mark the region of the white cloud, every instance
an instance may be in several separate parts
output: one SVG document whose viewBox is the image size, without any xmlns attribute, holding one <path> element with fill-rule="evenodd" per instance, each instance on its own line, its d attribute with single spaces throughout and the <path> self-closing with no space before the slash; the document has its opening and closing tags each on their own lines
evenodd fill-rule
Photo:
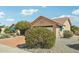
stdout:
<svg viewBox="0 0 79 59">
<path fill-rule="evenodd" d="M 2 11 L 0 11 L 0 18 L 3 18 L 5 15 L 6 14 Z"/>
<path fill-rule="evenodd" d="M 70 15 L 62 15 L 58 17 L 53 17 L 52 19 L 60 18 L 65 17 L 69 17 L 71 21 L 72 25 L 74 25 L 79 26 L 79 17 L 78 16 Z"/>
<path fill-rule="evenodd" d="M 6 21 L 15 21 L 15 19 L 11 18 L 10 19 L 6 19 Z"/>
<path fill-rule="evenodd" d="M 63 15 L 59 16 L 59 18 L 66 17 L 71 17 L 71 15 Z"/>
<path fill-rule="evenodd" d="M 61 15 L 61 16 L 50 18 L 53 19 L 65 17 L 73 17 L 70 15 Z"/>
<path fill-rule="evenodd" d="M 21 11 L 21 15 L 22 14 L 26 16 L 31 15 L 38 12 L 40 10 L 36 9 L 25 9 Z"/>
<path fill-rule="evenodd" d="M 72 11 L 72 14 L 77 15 L 79 15 L 79 9 Z"/>
</svg>

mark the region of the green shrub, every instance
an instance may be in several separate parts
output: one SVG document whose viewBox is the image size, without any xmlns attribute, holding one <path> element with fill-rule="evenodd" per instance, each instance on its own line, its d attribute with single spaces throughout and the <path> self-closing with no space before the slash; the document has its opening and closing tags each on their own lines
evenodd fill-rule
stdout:
<svg viewBox="0 0 79 59">
<path fill-rule="evenodd" d="M 10 28 L 9 27 L 5 29 L 4 32 L 7 33 L 11 33 L 12 32 Z"/>
<path fill-rule="evenodd" d="M 16 34 L 12 33 L 10 33 L 10 36 L 14 37 L 18 36 Z"/>
<path fill-rule="evenodd" d="M 10 26 L 5 28 L 4 32 L 8 34 L 9 33 L 10 34 L 11 33 L 15 33 L 16 29 L 13 25 Z"/>
<path fill-rule="evenodd" d="M 79 36 L 79 29 L 77 29 L 74 34 L 78 36 Z"/>
<path fill-rule="evenodd" d="M 10 35 L 8 34 L 1 34 L 0 37 L 0 39 L 9 38 L 10 38 Z"/>
<path fill-rule="evenodd" d="M 25 32 L 27 33 L 25 33 L 26 39 L 26 44 L 27 44 L 29 48 L 52 48 L 54 46 L 55 42 L 55 34 L 51 31 L 47 29 L 43 28 L 39 28 L 41 27 L 37 28 L 33 28 Z"/>
<path fill-rule="evenodd" d="M 73 33 L 70 31 L 65 30 L 63 34 L 64 36 L 64 38 L 69 38 L 73 36 Z"/>
<path fill-rule="evenodd" d="M 78 29 L 78 27 L 73 25 L 72 27 L 71 25 L 71 30 L 75 35 L 75 31 L 79 30 Z"/>
</svg>

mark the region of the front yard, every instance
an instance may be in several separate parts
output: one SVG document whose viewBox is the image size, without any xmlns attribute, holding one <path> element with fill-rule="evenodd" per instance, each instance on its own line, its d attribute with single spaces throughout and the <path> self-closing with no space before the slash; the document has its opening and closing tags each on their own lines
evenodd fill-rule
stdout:
<svg viewBox="0 0 79 59">
<path fill-rule="evenodd" d="M 36 53 L 34 52 L 39 53 L 79 53 L 79 37 L 77 36 L 75 36 L 69 39 L 63 38 L 59 39 L 61 38 L 57 39 L 59 38 L 56 39 L 56 43 L 54 47 L 50 49 L 43 49 L 37 48 L 39 49 L 25 49 L 23 50 L 32 52 Z"/>
<path fill-rule="evenodd" d="M 26 43 L 25 42 L 25 37 L 23 36 L 19 36 L 10 38 L 0 39 L 0 44 L 6 45 L 12 47 L 17 47 L 17 45 L 22 44 Z"/>
<path fill-rule="evenodd" d="M 23 49 L 18 48 L 21 50 L 24 50 L 25 52 L 29 51 L 27 52 L 40 53 L 79 53 L 79 36 L 75 36 L 69 39 L 63 38 L 57 38 L 56 41 L 55 46 L 53 48 L 49 49 L 40 49 L 42 48 L 33 49 L 21 48 Z M 25 43 L 25 37 L 23 36 L 17 36 L 17 37 L 5 39 L 0 39 L 0 46 L 1 44 L 4 45 L 15 48 L 18 46 L 16 45 L 20 45 Z M 7 48 L 3 49 L 5 50 L 6 53 L 7 51 L 6 52 Z M 1 49 L 0 51 L 1 53 Z M 11 53 L 11 50 L 10 51 Z"/>
</svg>

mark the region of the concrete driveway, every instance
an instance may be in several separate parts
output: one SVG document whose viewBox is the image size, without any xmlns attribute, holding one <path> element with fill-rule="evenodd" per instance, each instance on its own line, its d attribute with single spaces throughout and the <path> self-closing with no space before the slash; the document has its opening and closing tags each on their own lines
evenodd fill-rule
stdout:
<svg viewBox="0 0 79 59">
<path fill-rule="evenodd" d="M 79 39 L 78 41 L 79 37 L 73 37 L 68 39 L 64 38 L 60 38 L 56 40 L 56 43 L 54 49 L 53 47 L 53 52 L 60 53 L 79 53 Z M 77 47 L 77 48 L 76 49 L 76 47 Z"/>
<path fill-rule="evenodd" d="M 18 48 L 11 47 L 4 45 L 0 44 L 0 53 L 30 53 L 27 51 L 25 51 Z"/>
</svg>

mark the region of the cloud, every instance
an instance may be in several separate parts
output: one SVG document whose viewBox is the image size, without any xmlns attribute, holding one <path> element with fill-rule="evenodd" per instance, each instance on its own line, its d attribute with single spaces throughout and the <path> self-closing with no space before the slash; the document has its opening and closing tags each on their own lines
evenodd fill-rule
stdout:
<svg viewBox="0 0 79 59">
<path fill-rule="evenodd" d="M 61 15 L 61 16 L 50 18 L 53 19 L 65 17 L 73 17 L 70 15 Z"/>
<path fill-rule="evenodd" d="M 6 19 L 6 21 L 15 21 L 15 19 L 11 18 L 10 19 Z"/>
<path fill-rule="evenodd" d="M 65 17 L 69 17 L 72 24 L 73 25 L 79 26 L 79 17 L 78 16 L 70 15 L 62 15 L 60 16 L 51 18 L 53 19 Z"/>
<path fill-rule="evenodd" d="M 59 16 L 59 18 L 66 17 L 73 17 L 70 15 L 63 15 Z"/>
<path fill-rule="evenodd" d="M 21 15 L 22 14 L 26 16 L 28 16 L 38 12 L 40 10 L 36 9 L 25 9 L 21 11 Z"/>
<path fill-rule="evenodd" d="M 4 18 L 5 14 L 3 11 L 0 11 L 0 18 Z"/>
<path fill-rule="evenodd" d="M 77 10 L 72 11 L 72 14 L 77 15 L 79 15 L 79 9 L 75 9 Z"/>
</svg>

